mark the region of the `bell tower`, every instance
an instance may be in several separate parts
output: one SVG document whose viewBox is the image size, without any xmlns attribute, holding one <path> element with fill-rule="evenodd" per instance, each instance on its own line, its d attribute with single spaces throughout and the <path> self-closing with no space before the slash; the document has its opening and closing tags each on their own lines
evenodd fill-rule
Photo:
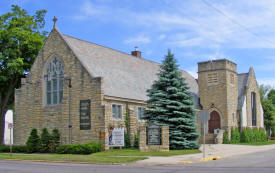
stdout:
<svg viewBox="0 0 275 173">
<path fill-rule="evenodd" d="M 226 59 L 218 59 L 220 60 L 215 60 L 203 62 L 198 62 L 198 78 L 199 92 L 200 102 L 204 110 L 208 110 L 210 113 L 210 120 L 208 123 L 208 133 L 213 133 L 215 129 L 227 129 L 231 127 L 238 127 L 236 115 L 237 117 L 238 92 L 238 77 L 235 63 L 230 61 Z"/>
</svg>

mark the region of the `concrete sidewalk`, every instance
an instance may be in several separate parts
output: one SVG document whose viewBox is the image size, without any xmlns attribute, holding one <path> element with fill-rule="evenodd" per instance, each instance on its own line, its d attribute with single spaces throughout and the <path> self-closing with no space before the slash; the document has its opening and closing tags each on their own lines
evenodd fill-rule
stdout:
<svg viewBox="0 0 275 173">
<path fill-rule="evenodd" d="M 273 145 L 255 146 L 241 145 L 221 144 L 206 144 L 206 158 L 214 157 L 218 157 L 219 156 L 223 158 L 247 154 L 251 153 L 264 151 L 268 150 L 275 149 L 275 144 Z M 193 163 L 199 162 L 202 158 L 204 154 L 200 153 L 199 154 L 181 155 L 177 156 L 163 157 L 149 157 L 149 159 L 138 161 L 134 163 L 129 164 L 135 166 L 145 166 L 166 165 L 172 165 Z M 202 152 L 202 145 L 200 149 Z"/>
</svg>

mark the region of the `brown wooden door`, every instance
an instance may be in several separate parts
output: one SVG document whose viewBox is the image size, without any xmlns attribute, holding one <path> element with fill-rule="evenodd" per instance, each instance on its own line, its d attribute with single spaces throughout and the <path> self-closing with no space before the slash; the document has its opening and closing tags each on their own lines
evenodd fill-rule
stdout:
<svg viewBox="0 0 275 173">
<path fill-rule="evenodd" d="M 219 112 L 214 111 L 210 113 L 210 119 L 208 123 L 208 127 L 209 131 L 208 132 L 210 133 L 214 133 L 214 129 L 221 128 L 220 125 L 220 117 L 218 113 Z"/>
</svg>

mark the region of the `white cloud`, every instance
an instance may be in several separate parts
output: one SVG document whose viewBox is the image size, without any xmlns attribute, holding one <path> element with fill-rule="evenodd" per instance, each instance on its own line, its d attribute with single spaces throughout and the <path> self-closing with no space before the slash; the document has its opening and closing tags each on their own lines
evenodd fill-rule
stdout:
<svg viewBox="0 0 275 173">
<path fill-rule="evenodd" d="M 197 66 L 193 66 L 195 67 L 190 68 L 187 70 L 186 71 L 192 76 L 196 79 L 198 78 L 197 70 Z"/>
<path fill-rule="evenodd" d="M 108 1 L 101 3 L 95 3 L 98 1 L 93 1 L 85 0 L 83 4 L 80 7 L 79 14 L 75 15 L 73 19 L 80 20 L 92 20 L 96 17 L 98 20 L 109 21 L 114 21 L 132 26 L 142 26 L 146 30 L 150 32 L 158 32 L 162 33 L 158 40 L 165 38 L 167 34 L 164 32 L 169 32 L 170 38 L 170 43 L 174 43 L 175 46 L 183 47 L 188 46 L 196 46 L 206 48 L 216 48 L 221 46 L 228 48 L 241 48 L 245 49 L 250 48 L 275 48 L 275 41 L 273 42 L 275 39 L 275 32 L 274 28 L 275 22 L 275 1 L 246 0 L 242 1 L 214 1 L 208 0 L 207 2 L 211 3 L 214 8 L 204 3 L 197 3 L 194 1 L 180 1 L 178 0 L 166 2 L 164 8 L 152 8 L 152 10 L 143 11 L 135 10 L 125 7 L 115 6 Z M 185 38 L 176 38 L 180 34 L 185 34 L 190 37 Z"/>
<path fill-rule="evenodd" d="M 161 34 L 160 36 L 159 34 L 158 40 L 162 40 L 166 38 L 166 35 L 165 34 Z"/>
<path fill-rule="evenodd" d="M 143 35 L 138 35 L 138 36 L 130 38 L 129 38 L 123 42 L 126 44 L 129 44 L 137 46 L 139 44 L 146 44 L 151 42 L 150 38 Z"/>
<path fill-rule="evenodd" d="M 258 81 L 261 86 L 261 84 L 268 85 L 269 85 L 273 88 L 275 88 L 275 78 L 259 78 Z"/>
</svg>

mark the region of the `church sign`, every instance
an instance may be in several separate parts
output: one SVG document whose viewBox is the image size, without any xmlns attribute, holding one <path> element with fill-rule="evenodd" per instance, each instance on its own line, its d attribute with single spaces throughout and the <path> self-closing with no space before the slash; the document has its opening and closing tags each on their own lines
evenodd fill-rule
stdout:
<svg viewBox="0 0 275 173">
<path fill-rule="evenodd" d="M 124 128 L 114 128 L 110 127 L 112 128 L 108 128 L 108 136 L 109 140 L 108 143 L 109 147 L 123 147 L 124 145 Z"/>
<path fill-rule="evenodd" d="M 154 126 L 151 126 L 147 127 L 147 145 L 161 145 L 161 128 L 158 126 L 152 125 Z"/>
<path fill-rule="evenodd" d="M 90 108 L 90 100 L 80 100 L 80 130 L 90 130 L 91 128 L 91 123 Z"/>
</svg>

